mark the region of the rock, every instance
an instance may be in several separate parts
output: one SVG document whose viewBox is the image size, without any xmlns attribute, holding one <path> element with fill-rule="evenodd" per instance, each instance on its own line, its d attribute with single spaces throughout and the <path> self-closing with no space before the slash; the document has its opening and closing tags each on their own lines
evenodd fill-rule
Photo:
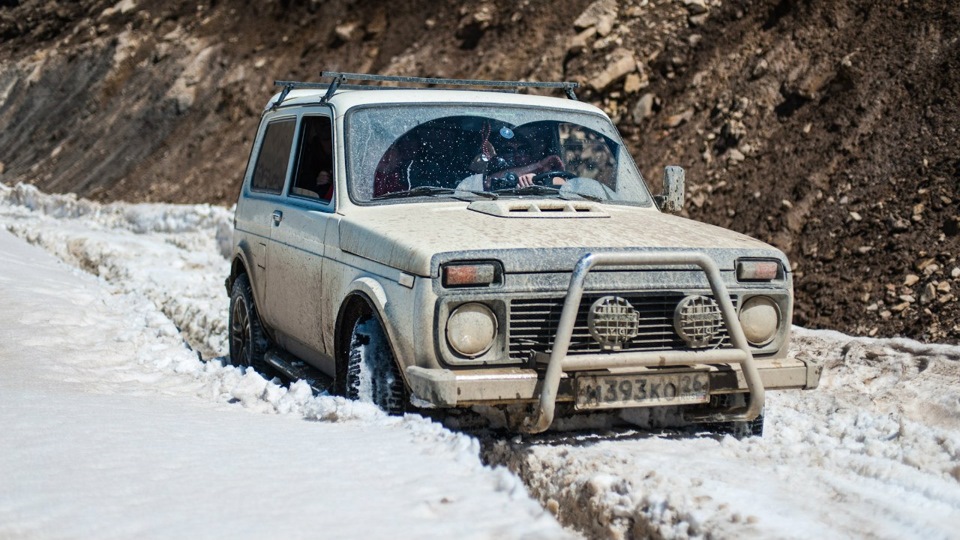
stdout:
<svg viewBox="0 0 960 540">
<path fill-rule="evenodd" d="M 703 13 L 698 15 L 693 15 L 689 17 L 689 22 L 691 26 L 695 27 L 699 27 L 703 25 L 706 21 L 709 16 L 709 13 Z"/>
<path fill-rule="evenodd" d="M 862 220 L 862 216 L 857 212 L 856 211 L 852 211 L 848 213 L 852 219 L 857 222 L 859 222 Z"/>
<path fill-rule="evenodd" d="M 892 315 L 891 311 L 885 310 L 880 312 L 880 315 L 881 319 L 886 320 L 891 319 Z"/>
<path fill-rule="evenodd" d="M 786 199 L 781 200 L 781 204 L 784 208 L 788 209 L 792 209 L 793 207 L 793 203 Z"/>
<path fill-rule="evenodd" d="M 733 164 L 737 164 L 743 162 L 745 158 L 744 154 L 735 148 L 730 150 L 729 150 L 727 159 L 729 163 Z"/>
<path fill-rule="evenodd" d="M 936 258 L 928 258 L 920 261 L 916 264 L 916 269 L 922 271 L 929 266 L 935 262 Z"/>
<path fill-rule="evenodd" d="M 682 2 L 690 14 L 695 15 L 706 13 L 708 10 L 705 0 L 682 0 Z"/>
<path fill-rule="evenodd" d="M 136 9 L 136 3 L 132 0 L 123 0 L 112 7 L 104 9 L 100 16 L 102 18 L 111 16 L 117 13 L 124 15 Z"/>
<path fill-rule="evenodd" d="M 581 53 L 588 48 L 589 43 L 591 42 L 596 34 L 596 28 L 591 27 L 581 32 L 569 40 L 567 44 L 567 50 L 568 54 L 576 55 Z"/>
<path fill-rule="evenodd" d="M 951 271 L 950 275 L 955 279 L 960 278 L 960 267 L 956 267 Z M 1 167 L 3 165 L 1 164 L 0 164 Z M 0 168 L 1 171 L 3 169 L 1 168 Z"/>
<path fill-rule="evenodd" d="M 345 42 L 351 42 L 359 39 L 363 36 L 363 31 L 359 23 L 355 21 L 349 21 L 336 26 L 335 31 L 335 35 L 341 40 Z"/>
<path fill-rule="evenodd" d="M 914 303 L 917 299 L 912 295 L 907 294 L 905 295 L 900 295 L 898 298 L 904 302 L 910 303 Z"/>
<path fill-rule="evenodd" d="M 5 165 L 1 160 L 0 162 L 0 175 L 2 175 L 5 171 Z"/>
<path fill-rule="evenodd" d="M 891 308 L 892 311 L 897 312 L 901 312 L 905 310 L 910 306 L 909 302 L 903 301 L 905 302 L 903 302 L 892 307 Z"/>
<path fill-rule="evenodd" d="M 928 283 L 921 294 L 920 299 L 920 304 L 927 304 L 931 302 L 936 299 L 937 295 L 937 291 L 932 283 Z"/>
<path fill-rule="evenodd" d="M 597 0 L 587 7 L 574 22 L 574 26 L 578 31 L 594 27 L 600 36 L 606 36 L 611 32 L 617 19 L 618 9 L 618 5 L 616 0 Z"/>
<path fill-rule="evenodd" d="M 634 94 L 646 87 L 649 86 L 649 79 L 641 74 L 635 73 L 631 73 L 627 75 L 624 84 L 624 92 L 627 94 Z"/>
<path fill-rule="evenodd" d="M 767 73 L 769 69 L 769 64 L 765 58 L 760 58 L 755 65 L 751 71 L 750 75 L 752 79 L 757 79 L 761 77 Z M 809 132 L 809 126 L 804 128 L 805 133 Z"/>
<path fill-rule="evenodd" d="M 690 47 L 693 48 L 697 47 L 703 38 L 701 34 L 696 34 L 696 33 L 691 35 L 687 38 L 687 42 Z"/>
<path fill-rule="evenodd" d="M 646 93 L 638 100 L 632 111 L 632 115 L 634 123 L 639 123 L 643 120 L 650 117 L 652 115 L 655 98 L 654 94 L 650 93 Z"/>
<path fill-rule="evenodd" d="M 930 264 L 923 269 L 923 273 L 928 276 L 938 272 L 941 268 L 936 264 Z"/>
<path fill-rule="evenodd" d="M 905 277 L 904 286 L 911 287 L 920 281 L 920 277 L 914 274 L 909 274 Z"/>
<path fill-rule="evenodd" d="M 910 226 L 910 222 L 909 221 L 899 217 L 889 219 L 888 226 L 892 232 L 903 232 L 909 230 Z"/>
<path fill-rule="evenodd" d="M 950 292 L 951 288 L 950 284 L 946 281 L 942 281 L 937 285 L 936 289 L 940 292 Z"/>
<path fill-rule="evenodd" d="M 694 110 L 689 109 L 681 113 L 668 117 L 664 123 L 664 127 L 668 128 L 674 128 L 679 126 L 688 121 L 692 118 Z"/>
<path fill-rule="evenodd" d="M 604 90 L 613 83 L 622 78 L 636 69 L 636 60 L 632 52 L 623 48 L 619 48 L 610 54 L 610 60 L 606 68 L 599 73 L 591 77 L 589 84 L 595 90 L 599 92 Z"/>
</svg>

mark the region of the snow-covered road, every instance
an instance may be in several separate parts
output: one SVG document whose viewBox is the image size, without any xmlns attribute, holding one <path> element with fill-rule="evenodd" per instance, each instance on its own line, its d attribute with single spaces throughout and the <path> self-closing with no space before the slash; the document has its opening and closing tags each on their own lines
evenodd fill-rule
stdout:
<svg viewBox="0 0 960 540">
<path fill-rule="evenodd" d="M 304 383 L 284 388 L 215 360 L 225 352 L 226 294 L 222 284 L 228 268 L 222 253 L 232 218 L 227 210 L 210 206 L 106 205 L 0 185 L 0 226 L 49 254 L 0 233 L 0 434 L 0 537 L 262 536 L 386 536 L 556 537 L 566 534 L 509 472 L 481 465 L 479 442 L 418 417 L 388 418 L 368 406 L 329 397 L 313 397 Z M 826 366 L 819 390 L 769 393 L 763 439 L 667 437 L 628 432 L 518 437 L 486 445 L 483 459 L 509 467 L 560 522 L 591 537 L 809 537 L 956 538 L 960 533 L 960 348 L 896 340 L 872 340 L 797 329 L 792 354 L 812 357 Z"/>
</svg>

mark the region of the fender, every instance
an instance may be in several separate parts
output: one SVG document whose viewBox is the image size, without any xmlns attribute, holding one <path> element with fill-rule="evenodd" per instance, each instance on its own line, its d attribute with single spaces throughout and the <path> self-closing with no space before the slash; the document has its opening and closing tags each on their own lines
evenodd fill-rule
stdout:
<svg viewBox="0 0 960 540">
<path fill-rule="evenodd" d="M 261 279 L 258 274 L 258 270 L 249 263 L 249 252 L 250 248 L 248 240 L 244 239 L 239 242 L 235 248 L 232 260 L 230 273 L 225 283 L 228 297 L 230 296 L 233 284 L 237 276 L 242 272 L 247 273 L 250 280 L 252 290 L 254 297 L 254 301 L 258 307 L 263 305 L 260 295 L 262 288 L 257 286 Z"/>
<path fill-rule="evenodd" d="M 386 335 L 391 352 L 399 368 L 400 373 L 409 389 L 406 372 L 404 368 L 405 363 L 398 354 L 396 346 L 396 330 L 388 323 L 389 319 L 384 315 L 388 302 L 386 291 L 378 281 L 370 277 L 359 277 L 351 282 L 346 289 L 344 299 L 339 308 L 335 327 L 335 357 L 337 361 L 337 372 L 339 377 L 341 358 L 343 351 L 342 343 L 344 316 L 347 306 L 351 304 L 354 298 L 359 298 L 364 301 L 378 320 Z"/>
</svg>

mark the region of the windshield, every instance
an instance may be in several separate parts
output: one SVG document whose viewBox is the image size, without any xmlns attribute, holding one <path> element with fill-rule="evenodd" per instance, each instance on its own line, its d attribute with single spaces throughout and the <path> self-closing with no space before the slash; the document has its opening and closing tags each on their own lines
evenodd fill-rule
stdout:
<svg viewBox="0 0 960 540">
<path fill-rule="evenodd" d="M 401 202 L 425 198 L 446 198 L 555 197 L 648 206 L 650 198 L 639 172 L 609 120 L 600 115 L 539 107 L 460 105 L 389 104 L 355 109 L 348 114 L 345 125 L 351 197 L 357 203 Z"/>
</svg>

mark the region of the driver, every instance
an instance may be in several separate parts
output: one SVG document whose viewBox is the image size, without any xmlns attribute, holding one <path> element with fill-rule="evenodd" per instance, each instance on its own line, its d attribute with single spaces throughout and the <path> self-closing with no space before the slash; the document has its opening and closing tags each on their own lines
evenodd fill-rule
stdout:
<svg viewBox="0 0 960 540">
<path fill-rule="evenodd" d="M 470 170 L 477 173 L 466 178 L 456 187 L 460 190 L 473 191 L 490 191 L 493 186 L 498 185 L 521 188 L 533 185 L 533 179 L 538 174 L 551 171 L 561 171 L 565 168 L 563 162 L 558 155 L 549 155 L 540 159 L 535 159 L 529 143 L 511 134 L 509 138 L 505 137 L 498 145 L 499 149 L 495 148 L 489 140 L 484 140 L 481 147 L 481 152 L 471 163 Z M 558 187 L 564 184 L 564 179 L 559 177 L 551 178 L 551 184 Z"/>
</svg>

